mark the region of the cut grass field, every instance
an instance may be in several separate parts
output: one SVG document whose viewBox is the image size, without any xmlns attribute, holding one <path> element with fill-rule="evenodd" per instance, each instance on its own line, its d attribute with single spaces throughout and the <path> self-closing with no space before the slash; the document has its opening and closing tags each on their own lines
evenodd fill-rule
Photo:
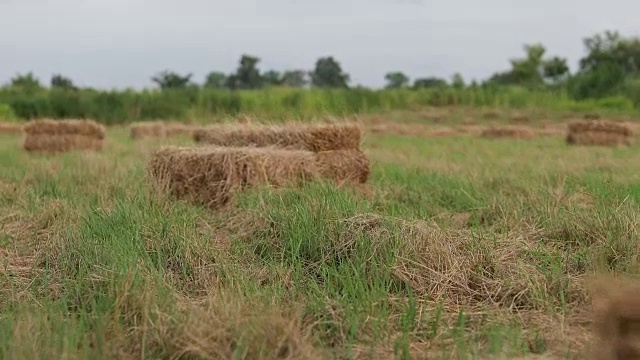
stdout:
<svg viewBox="0 0 640 360">
<path fill-rule="evenodd" d="M 343 359 L 420 359 L 567 358 L 583 358 L 592 342 L 589 284 L 594 274 L 634 275 L 638 273 L 640 176 L 640 145 L 621 148 L 567 146 L 562 134 L 525 140 L 484 138 L 475 136 L 428 138 L 367 133 L 363 148 L 371 160 L 372 172 L 366 187 L 353 190 L 316 182 L 299 188 L 271 189 L 257 188 L 240 194 L 224 211 L 211 211 L 153 191 L 148 185 L 146 167 L 152 151 L 162 144 L 189 145 L 190 137 L 133 140 L 126 129 L 110 129 L 102 151 L 51 155 L 26 153 L 15 135 L 0 135 L 0 356 L 9 359 Z"/>
</svg>

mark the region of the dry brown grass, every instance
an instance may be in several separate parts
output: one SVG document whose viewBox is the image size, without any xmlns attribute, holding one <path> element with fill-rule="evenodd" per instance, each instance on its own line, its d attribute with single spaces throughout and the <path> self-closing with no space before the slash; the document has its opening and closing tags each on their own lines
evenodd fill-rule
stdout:
<svg viewBox="0 0 640 360">
<path fill-rule="evenodd" d="M 211 145 L 237 147 L 245 147 L 249 146 L 264 147 L 273 146 L 285 149 L 314 151 L 315 152 L 334 150 L 359 150 L 362 139 L 362 127 L 356 123 L 348 124 L 316 124 L 312 125 L 292 124 L 277 126 L 264 125 L 256 126 L 242 124 L 236 125 L 219 125 L 195 130 L 193 134 L 194 140 L 199 143 Z"/>
<path fill-rule="evenodd" d="M 0 134 L 20 134 L 23 132 L 23 128 L 22 124 L 14 123 L 4 123 L 0 122 Z"/>
<path fill-rule="evenodd" d="M 27 151 L 50 152 L 50 153 L 61 152 L 65 152 L 75 150 L 102 150 L 106 131 L 104 126 L 92 120 L 78 120 L 74 119 L 66 120 L 55 120 L 43 119 L 28 122 L 23 128 L 26 135 L 23 144 L 23 148 Z"/>
<path fill-rule="evenodd" d="M 505 138 L 526 139 L 530 139 L 534 138 L 536 134 L 531 128 L 523 126 L 491 126 L 482 130 L 481 136 L 487 138 Z"/>
<path fill-rule="evenodd" d="M 571 122 L 568 126 L 568 133 L 566 137 L 566 142 L 571 145 L 602 146 L 627 146 L 632 144 L 634 135 L 631 127 L 621 122 L 617 122 L 601 120 L 593 120 L 589 121 L 577 121 Z"/>
<path fill-rule="evenodd" d="M 315 153 L 302 150 L 287 150 L 274 148 L 228 147 L 210 147 L 192 148 L 164 147 L 154 152 L 149 163 L 150 174 L 162 185 L 169 187 L 169 192 L 179 199 L 185 198 L 210 207 L 215 207 L 226 204 L 234 192 L 242 188 L 259 185 L 281 186 L 298 184 L 314 179 L 329 179 L 339 183 L 344 182 L 365 183 L 369 175 L 369 161 L 360 150 L 340 150 Z"/>
</svg>

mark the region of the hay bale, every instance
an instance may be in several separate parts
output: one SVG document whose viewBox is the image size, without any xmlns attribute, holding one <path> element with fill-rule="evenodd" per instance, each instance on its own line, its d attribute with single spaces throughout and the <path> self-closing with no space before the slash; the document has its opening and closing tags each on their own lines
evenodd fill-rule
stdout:
<svg viewBox="0 0 640 360">
<path fill-rule="evenodd" d="M 65 152 L 75 150 L 102 150 L 103 146 L 103 140 L 93 137 L 77 134 L 50 135 L 46 134 L 38 134 L 34 135 L 27 135 L 24 140 L 23 147 L 26 151 L 50 152 L 48 153 Z"/>
<path fill-rule="evenodd" d="M 492 126 L 482 130 L 480 136 L 488 138 L 505 138 L 526 139 L 530 139 L 535 137 L 535 132 L 531 128 L 522 126 Z"/>
<path fill-rule="evenodd" d="M 63 152 L 75 150 L 101 150 L 106 131 L 105 127 L 92 120 L 79 120 L 75 119 L 59 120 L 42 119 L 28 122 L 23 129 L 26 135 L 23 144 L 23 148 L 27 151 L 52 152 Z"/>
<path fill-rule="evenodd" d="M 352 150 L 341 150 L 318 153 L 302 150 L 288 150 L 271 147 L 266 148 L 244 147 L 201 147 L 195 148 L 163 147 L 153 153 L 149 165 L 149 172 L 157 185 L 164 186 L 174 197 L 191 201 L 213 208 L 226 204 L 234 193 L 244 188 L 260 185 L 283 186 L 292 186 L 315 179 L 325 179 L 340 182 L 350 181 L 365 182 L 369 174 L 369 164 L 363 152 Z"/>
<path fill-rule="evenodd" d="M 137 140 L 147 137 L 166 137 L 166 128 L 164 123 L 159 121 L 155 122 L 142 122 L 132 123 L 130 126 L 130 135 L 132 139 Z"/>
<path fill-rule="evenodd" d="M 640 358 L 640 322 L 640 287 L 637 283 L 633 284 L 627 281 L 617 281 L 613 278 L 611 283 L 604 285 L 604 292 L 599 294 L 593 294 L 594 330 L 597 336 L 596 347 L 597 359 L 636 359 Z"/>
<path fill-rule="evenodd" d="M 0 134 L 20 134 L 23 132 L 23 128 L 22 124 L 14 123 L 0 123 Z"/>
<path fill-rule="evenodd" d="M 203 144 L 234 147 L 276 147 L 293 150 L 306 150 L 316 152 L 334 150 L 354 150 L 359 149 L 362 138 L 362 129 L 359 124 L 352 123 L 348 124 L 314 124 L 279 126 L 269 126 L 265 125 L 255 126 L 239 124 L 235 125 L 221 125 L 195 130 L 193 134 L 194 141 Z"/>
<path fill-rule="evenodd" d="M 170 137 L 175 136 L 192 135 L 192 130 L 190 126 L 182 123 L 176 122 L 170 122 L 165 124 L 165 132 L 166 136 Z"/>
<path fill-rule="evenodd" d="M 631 127 L 623 123 L 601 120 L 594 121 L 577 121 L 573 122 L 568 125 L 568 133 L 566 137 L 567 144 L 572 145 L 599 146 L 628 146 L 632 144 L 634 135 Z"/>
<path fill-rule="evenodd" d="M 30 121 L 22 128 L 27 135 L 80 135 L 98 139 L 104 139 L 106 132 L 106 128 L 102 125 L 92 120 L 85 120 L 71 119 L 61 120 L 42 119 Z"/>
</svg>

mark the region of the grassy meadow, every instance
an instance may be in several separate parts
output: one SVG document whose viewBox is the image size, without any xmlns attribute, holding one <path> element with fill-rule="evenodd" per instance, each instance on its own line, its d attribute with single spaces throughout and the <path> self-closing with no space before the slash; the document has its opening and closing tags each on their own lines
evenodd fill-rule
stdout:
<svg viewBox="0 0 640 360">
<path fill-rule="evenodd" d="M 640 176 L 640 144 L 622 148 L 567 146 L 561 132 L 531 139 L 487 139 L 469 133 L 452 136 L 430 136 L 428 131 L 405 135 L 368 131 L 362 147 L 372 162 L 371 178 L 365 187 L 354 189 L 317 182 L 298 188 L 271 189 L 259 188 L 241 194 L 227 207 L 217 212 L 175 200 L 148 187 L 146 164 L 152 150 L 162 144 L 193 144 L 190 138 L 131 140 L 126 127 L 111 127 L 103 151 L 48 155 L 23 152 L 20 135 L 0 135 L 0 358 L 9 359 L 409 359 L 582 358 L 592 342 L 588 288 L 594 274 L 634 275 L 638 272 Z M 429 121 L 389 113 L 392 121 L 442 126 L 448 115 Z M 523 121 L 537 127 L 536 109 Z M 463 126 L 468 117 L 461 115 L 454 122 Z M 490 123 L 479 117 L 473 127 Z"/>
</svg>

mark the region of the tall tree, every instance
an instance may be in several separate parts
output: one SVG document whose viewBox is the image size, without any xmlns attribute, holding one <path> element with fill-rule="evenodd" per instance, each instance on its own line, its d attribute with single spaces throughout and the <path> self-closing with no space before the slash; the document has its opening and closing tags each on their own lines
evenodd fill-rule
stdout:
<svg viewBox="0 0 640 360">
<path fill-rule="evenodd" d="M 431 88 L 444 87 L 448 86 L 446 80 L 434 77 L 430 77 L 428 78 L 420 78 L 415 80 L 413 84 L 413 88 L 415 89 L 426 88 Z"/>
<path fill-rule="evenodd" d="M 543 62 L 542 66 L 543 68 L 543 75 L 545 79 L 553 84 L 556 84 L 567 78 L 569 74 L 569 69 L 566 59 L 555 56 Z"/>
<path fill-rule="evenodd" d="M 76 89 L 71 79 L 63 76 L 59 74 L 56 74 L 52 76 L 50 84 L 52 88 L 55 88 L 67 90 L 72 90 Z"/>
<path fill-rule="evenodd" d="M 24 90 L 33 90 L 41 88 L 41 85 L 38 79 L 34 76 L 32 72 L 23 75 L 19 74 L 10 80 L 10 86 L 13 87 L 20 88 Z"/>
<path fill-rule="evenodd" d="M 268 71 L 267 71 L 263 74 L 262 79 L 263 83 L 267 86 L 278 86 L 282 84 L 282 74 L 279 72 L 274 70 L 270 70 Z"/>
<path fill-rule="evenodd" d="M 185 88 L 189 85 L 192 74 L 190 73 L 185 76 L 182 76 L 174 72 L 166 70 L 151 78 L 153 79 L 151 80 L 156 83 L 162 89 L 178 89 Z"/>
<path fill-rule="evenodd" d="M 390 89 L 393 88 L 401 88 L 406 87 L 409 83 L 410 79 L 403 72 L 397 71 L 393 71 L 395 72 L 390 72 L 385 75 L 385 79 L 387 83 L 385 87 Z"/>
<path fill-rule="evenodd" d="M 289 71 L 285 71 L 282 76 L 281 81 L 282 85 L 289 87 L 301 88 L 306 86 L 308 82 L 305 71 L 301 70 L 291 70 Z"/>
<path fill-rule="evenodd" d="M 227 79 L 227 75 L 224 75 L 226 74 L 219 72 L 213 71 L 209 73 L 208 73 L 205 79 L 204 87 L 206 88 L 210 88 L 219 89 L 224 88 L 226 85 Z"/>
<path fill-rule="evenodd" d="M 461 74 L 457 73 L 455 73 L 452 77 L 451 83 L 453 87 L 457 89 L 462 89 L 466 87 L 464 79 Z"/>
<path fill-rule="evenodd" d="M 260 60 L 258 57 L 247 55 L 246 54 L 241 57 L 236 73 L 231 76 L 227 79 L 227 85 L 232 89 L 257 89 L 263 86 L 263 80 L 257 67 Z"/>
<path fill-rule="evenodd" d="M 341 66 L 331 55 L 327 57 L 323 57 L 318 59 L 315 65 L 315 69 L 310 74 L 313 86 L 321 88 L 348 88 L 349 75 L 343 72 Z"/>
</svg>

